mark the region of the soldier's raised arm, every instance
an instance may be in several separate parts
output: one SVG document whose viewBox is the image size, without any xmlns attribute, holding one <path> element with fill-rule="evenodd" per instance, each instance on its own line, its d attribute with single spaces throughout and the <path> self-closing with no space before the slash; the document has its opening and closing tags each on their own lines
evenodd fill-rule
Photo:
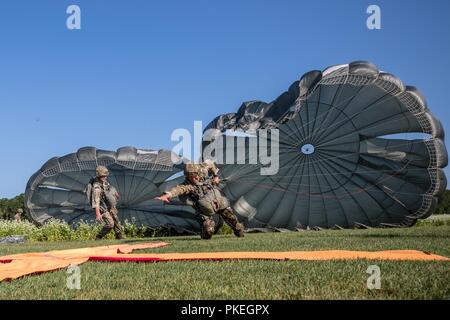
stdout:
<svg viewBox="0 0 450 320">
<path fill-rule="evenodd" d="M 194 186 L 193 186 L 189 184 L 182 184 L 172 188 L 164 193 L 164 194 L 160 196 L 155 198 L 155 199 L 160 200 L 166 203 L 169 203 L 171 198 L 178 197 L 178 196 L 191 193 L 194 189 Z"/>
<path fill-rule="evenodd" d="M 216 165 L 212 160 L 208 159 L 203 162 L 203 163 L 207 170 L 208 170 L 208 174 L 212 175 L 214 177 L 219 175 L 219 170 Z"/>
<path fill-rule="evenodd" d="M 216 165 L 212 160 L 211 160 L 208 159 L 203 162 L 203 166 L 207 169 L 207 174 L 212 176 L 212 180 L 213 184 L 218 185 L 219 185 L 220 181 L 219 174 L 219 170 Z"/>
</svg>

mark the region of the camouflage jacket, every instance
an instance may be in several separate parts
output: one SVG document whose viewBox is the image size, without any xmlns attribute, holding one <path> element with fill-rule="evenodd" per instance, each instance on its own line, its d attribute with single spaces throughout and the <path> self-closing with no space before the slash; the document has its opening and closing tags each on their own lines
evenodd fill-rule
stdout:
<svg viewBox="0 0 450 320">
<path fill-rule="evenodd" d="M 194 207 L 203 214 L 207 215 L 211 215 L 215 213 L 219 210 L 225 209 L 229 206 L 229 202 L 217 186 L 213 185 L 209 176 L 217 176 L 219 171 L 213 162 L 209 161 L 206 161 L 200 165 L 200 181 L 195 184 L 186 179 L 183 183 L 165 192 L 170 198 L 185 196 L 192 201 Z"/>
<path fill-rule="evenodd" d="M 168 194 L 171 198 L 189 194 L 196 193 L 203 190 L 203 193 L 207 189 L 211 187 L 212 185 L 210 180 L 211 176 L 218 176 L 219 170 L 216 166 L 215 163 L 207 159 L 205 162 L 198 164 L 200 174 L 200 181 L 196 184 L 193 183 L 186 179 L 183 183 L 165 192 L 165 194 Z"/>
<path fill-rule="evenodd" d="M 116 198 L 117 190 L 107 182 L 103 184 L 97 180 L 93 183 L 93 187 L 92 208 L 94 209 L 99 208 L 102 214 L 107 211 L 115 210 L 117 202 L 117 196 Z"/>
</svg>

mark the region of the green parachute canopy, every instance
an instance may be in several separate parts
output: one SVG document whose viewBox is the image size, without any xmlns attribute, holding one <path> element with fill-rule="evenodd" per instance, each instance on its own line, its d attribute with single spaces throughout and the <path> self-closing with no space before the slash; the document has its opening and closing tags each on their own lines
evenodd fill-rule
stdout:
<svg viewBox="0 0 450 320">
<path fill-rule="evenodd" d="M 120 221 L 127 220 L 138 225 L 172 228 L 179 232 L 199 232 L 200 224 L 192 208 L 176 201 L 168 205 L 153 199 L 169 188 L 183 181 L 182 170 L 184 166 L 173 164 L 172 159 L 177 163 L 181 159 L 171 152 L 163 150 L 144 150 L 131 147 L 120 148 L 115 152 L 111 151 L 99 150 L 93 147 L 84 147 L 74 153 L 61 157 L 52 158 L 37 172 L 30 179 L 27 185 L 25 196 L 25 205 L 30 216 L 35 222 L 42 223 L 53 218 L 64 220 L 71 224 L 76 223 L 82 220 L 89 221 L 94 219 L 95 215 L 83 191 L 88 183 L 95 175 L 95 170 L 98 165 L 103 165 L 110 170 L 109 180 L 111 184 L 120 194 L 118 205 Z"/>
<path fill-rule="evenodd" d="M 446 178 L 442 169 L 448 164 L 448 157 L 444 142 L 444 132 L 441 124 L 428 109 L 425 99 L 416 88 L 403 85 L 402 81 L 391 74 L 381 71 L 373 63 L 357 61 L 349 64 L 333 66 L 321 71 L 308 72 L 290 86 L 288 90 L 272 102 L 252 101 L 244 103 L 237 112 L 220 115 L 207 126 L 205 133 L 213 129 L 216 139 L 204 140 L 204 148 L 212 146 L 221 138 L 225 142 L 215 149 L 222 155 L 230 152 L 243 160 L 242 164 L 232 161 L 219 165 L 224 183 L 223 190 L 230 200 L 241 221 L 249 228 L 351 228 L 361 226 L 411 226 L 418 219 L 428 217 L 433 211 L 446 188 Z M 183 167 L 172 162 L 177 156 L 168 151 L 141 150 L 130 147 L 122 148 L 115 152 L 86 147 L 66 156 L 49 160 L 29 181 L 26 190 L 25 205 L 32 219 L 41 224 L 52 217 L 72 222 L 93 219 L 93 213 L 82 190 L 94 175 L 97 164 L 106 166 L 111 171 L 110 182 L 120 192 L 119 213 L 121 219 L 153 227 L 169 227 L 181 231 L 199 232 L 200 223 L 192 208 L 180 200 L 167 205 L 152 199 L 184 179 L 180 175 Z M 258 144 L 266 129 L 278 130 L 278 136 L 269 131 L 267 148 L 275 143 L 274 137 L 279 136 L 279 168 L 275 174 L 261 175 L 262 163 L 253 164 L 248 146 Z"/>
<path fill-rule="evenodd" d="M 233 203 L 233 207 L 247 227 L 260 228 L 349 228 L 361 226 L 410 226 L 418 219 L 428 217 L 433 211 L 446 188 L 446 178 L 442 169 L 447 165 L 448 157 L 444 142 L 443 127 L 428 108 L 424 97 L 416 88 L 403 85 L 402 81 L 391 74 L 381 71 L 373 63 L 357 61 L 349 64 L 333 66 L 322 71 L 310 71 L 290 86 L 288 90 L 271 103 L 256 101 L 244 103 L 237 112 L 218 116 L 205 129 L 215 129 L 217 138 L 203 143 L 205 148 L 216 142 L 218 136 L 224 140 L 222 154 L 232 151 L 236 154 L 245 155 L 245 164 L 226 163 L 220 166 L 223 178 L 227 181 L 223 190 Z M 270 128 L 279 130 L 279 171 L 273 175 L 261 175 L 261 164 L 250 164 L 248 146 L 257 143 L 262 131 Z M 233 133 L 247 131 L 246 141 L 239 144 Z"/>
</svg>

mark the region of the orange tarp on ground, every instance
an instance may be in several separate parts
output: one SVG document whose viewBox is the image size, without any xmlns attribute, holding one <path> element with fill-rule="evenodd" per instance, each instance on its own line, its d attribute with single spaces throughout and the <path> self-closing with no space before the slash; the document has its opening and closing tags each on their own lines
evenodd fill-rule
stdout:
<svg viewBox="0 0 450 320">
<path fill-rule="evenodd" d="M 57 270 L 73 265 L 78 265 L 88 261 L 90 257 L 95 255 L 104 256 L 114 255 L 119 253 L 122 254 L 130 253 L 134 250 L 152 248 L 156 248 L 168 245 L 168 243 L 160 242 L 155 243 L 147 243 L 131 245 L 126 244 L 106 246 L 96 247 L 90 247 L 77 249 L 61 250 L 37 253 L 28 253 L 5 256 L 0 257 L 0 281 L 16 279 L 23 276 L 31 274 Z"/>
<path fill-rule="evenodd" d="M 369 252 L 365 251 L 330 250 L 326 251 L 299 251 L 277 252 L 211 252 L 189 253 L 139 254 L 130 254 L 133 250 L 155 248 L 169 245 L 163 242 L 128 245 L 129 244 L 53 251 L 38 253 L 27 253 L 0 257 L 0 281 L 14 279 L 31 274 L 57 270 L 73 265 L 78 265 L 88 261 L 124 261 L 147 262 L 197 260 L 221 260 L 244 259 L 277 260 L 346 260 L 357 259 L 380 260 L 402 260 L 425 261 L 450 261 L 450 258 L 415 250 L 396 250 Z"/>
<path fill-rule="evenodd" d="M 401 260 L 424 261 L 450 261 L 450 258 L 445 257 L 421 251 L 413 250 L 400 250 L 378 251 L 373 252 L 365 251 L 329 250 L 325 251 L 298 251 L 276 252 L 209 252 L 187 253 L 142 254 L 131 254 L 123 255 L 117 254 L 109 256 L 91 256 L 90 261 L 139 261 L 143 262 L 148 261 L 174 261 L 197 260 L 231 260 L 235 259 L 272 260 L 346 260 L 358 259 L 379 260 Z"/>
</svg>

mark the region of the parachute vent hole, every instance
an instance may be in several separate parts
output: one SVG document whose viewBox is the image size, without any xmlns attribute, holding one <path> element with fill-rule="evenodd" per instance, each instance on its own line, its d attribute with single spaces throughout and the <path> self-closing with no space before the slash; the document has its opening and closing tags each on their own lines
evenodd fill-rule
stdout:
<svg viewBox="0 0 450 320">
<path fill-rule="evenodd" d="M 311 144 L 304 144 L 302 147 L 301 145 L 300 152 L 306 155 L 309 155 L 314 153 L 315 149 L 313 145 Z"/>
</svg>

